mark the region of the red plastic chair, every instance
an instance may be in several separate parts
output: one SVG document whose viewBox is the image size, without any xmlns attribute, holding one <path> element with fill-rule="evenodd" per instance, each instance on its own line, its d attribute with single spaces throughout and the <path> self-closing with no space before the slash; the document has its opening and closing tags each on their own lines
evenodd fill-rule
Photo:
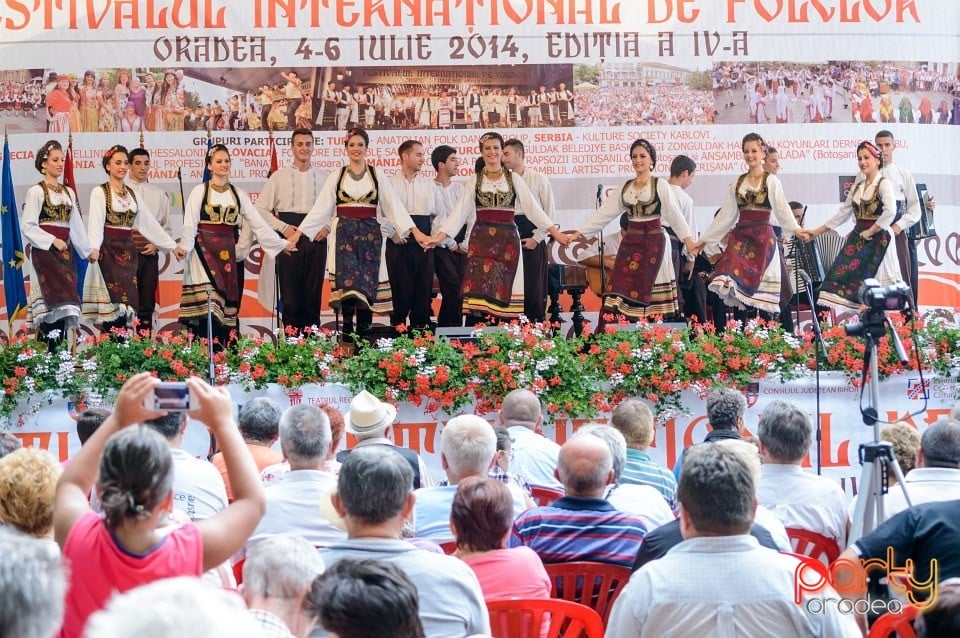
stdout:
<svg viewBox="0 0 960 638">
<path fill-rule="evenodd" d="M 552 597 L 579 603 L 588 606 L 597 612 L 605 625 L 614 602 L 631 576 L 631 570 L 623 566 L 595 562 L 579 561 L 580 562 L 557 563 L 544 565 L 552 584 Z"/>
<path fill-rule="evenodd" d="M 529 599 L 516 598 L 500 600 L 487 600 L 492 638 L 570 638 L 603 638 L 603 623 L 597 613 L 587 606 L 565 600 L 553 599 Z"/>
<path fill-rule="evenodd" d="M 836 541 L 820 534 L 809 530 L 798 528 L 785 528 L 795 552 L 819 560 L 828 566 L 840 556 L 840 549 Z"/>
<path fill-rule="evenodd" d="M 879 617 L 869 631 L 868 638 L 890 638 L 895 634 L 900 638 L 916 638 L 916 634 L 913 626 L 913 622 L 919 614 L 919 608 L 914 606 L 904 606 L 901 613 L 888 612 Z"/>
<path fill-rule="evenodd" d="M 445 554 L 450 555 L 454 554 L 457 549 L 457 542 L 458 541 L 454 540 L 437 543 L 442 550 Z"/>
<path fill-rule="evenodd" d="M 531 486 L 531 499 L 539 506 L 545 506 L 564 496 L 564 492 L 563 491 L 541 486 Z"/>
</svg>

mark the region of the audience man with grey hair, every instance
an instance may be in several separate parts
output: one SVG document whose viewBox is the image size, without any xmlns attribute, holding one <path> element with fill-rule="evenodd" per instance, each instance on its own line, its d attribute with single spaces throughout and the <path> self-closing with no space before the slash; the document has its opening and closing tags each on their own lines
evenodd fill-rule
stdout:
<svg viewBox="0 0 960 638">
<path fill-rule="evenodd" d="M 499 414 L 500 424 L 507 428 L 513 440 L 511 466 L 513 472 L 523 477 L 530 485 L 547 487 L 553 489 L 562 490 L 563 486 L 555 476 L 560 446 L 537 432 L 543 421 L 540 399 L 531 391 L 524 389 L 516 389 L 504 396 Z"/>
<path fill-rule="evenodd" d="M 721 387 L 709 393 L 706 400 L 706 411 L 711 430 L 703 440 L 707 443 L 728 439 L 741 439 L 744 425 L 744 417 L 747 407 L 746 399 L 742 392 L 733 388 Z M 679 480 L 684 453 L 682 451 L 674 467 L 674 476 Z"/>
<path fill-rule="evenodd" d="M 191 520 L 195 521 L 209 518 L 228 506 L 228 501 L 223 478 L 212 463 L 199 459 L 182 449 L 183 438 L 188 424 L 186 412 L 170 412 L 164 416 L 146 421 L 145 425 L 158 432 L 166 441 L 170 449 L 174 465 L 173 504 L 175 509 Z"/>
<path fill-rule="evenodd" d="M 417 489 L 414 522 L 415 537 L 439 540 L 452 539 L 450 516 L 453 499 L 460 481 L 471 476 L 486 478 L 496 455 L 496 435 L 492 426 L 484 418 L 474 415 L 460 415 L 447 422 L 441 433 L 441 464 L 447 476 L 447 483 L 442 486 Z M 508 483 L 513 499 L 515 517 L 527 509 L 525 494 L 516 484 Z"/>
<path fill-rule="evenodd" d="M 4 638 L 49 638 L 59 631 L 64 612 L 64 600 L 67 584 L 59 550 L 54 543 L 24 535 L 9 527 L 0 526 L 0 635 Z"/>
<path fill-rule="evenodd" d="M 398 446 L 390 439 L 391 427 L 398 413 L 394 405 L 381 401 L 367 390 L 363 390 L 351 400 L 350 408 L 345 420 L 345 430 L 357 439 L 357 444 L 354 448 L 340 451 L 335 459 L 342 463 L 354 449 L 369 446 L 385 446 L 393 449 L 407 460 L 414 472 L 413 489 L 430 486 L 434 484 L 428 468 L 419 454 L 412 450 Z"/>
<path fill-rule="evenodd" d="M 763 409 L 757 432 L 763 464 L 758 490 L 758 502 L 773 511 L 788 529 L 797 528 L 811 531 L 834 541 L 841 550 L 845 547 L 850 526 L 843 492 L 835 481 L 803 470 L 801 463 L 810 450 L 813 439 L 813 427 L 808 415 L 796 405 L 785 401 L 774 401 Z"/>
<path fill-rule="evenodd" d="M 291 534 L 283 534 L 266 538 L 249 551 L 243 566 L 243 578 L 241 592 L 251 614 L 257 622 L 265 638 L 307 638 L 316 623 L 316 617 L 305 610 L 303 603 L 312 586 L 313 580 L 323 572 L 324 565 L 313 545 L 305 538 Z"/>
<path fill-rule="evenodd" d="M 610 425 L 622 434 L 626 443 L 626 461 L 619 482 L 625 484 L 650 485 L 659 491 L 674 512 L 678 512 L 678 504 L 676 500 L 676 480 L 672 472 L 658 463 L 654 462 L 646 451 L 654 439 L 654 416 L 647 404 L 638 399 L 626 399 L 615 408 L 610 419 Z"/>
<path fill-rule="evenodd" d="M 538 554 L 544 564 L 577 561 L 589 561 L 631 566 L 647 530 L 642 520 L 619 511 L 603 497 L 614 478 L 613 459 L 609 446 L 597 436 L 576 436 L 566 442 L 560 450 L 556 472 L 557 479 L 564 486 L 565 496 L 548 505 L 530 509 L 515 520 L 509 544 L 513 547 L 523 545 L 530 547 Z"/>
<path fill-rule="evenodd" d="M 604 634 L 611 638 L 718 636 L 805 638 L 816 636 L 836 638 L 859 638 L 861 634 L 851 616 L 842 614 L 836 605 L 821 600 L 819 606 L 794 601 L 795 577 L 799 559 L 761 546 L 749 533 L 757 504 L 755 474 L 741 452 L 724 445 L 698 445 L 688 449 L 678 487 L 681 530 L 684 540 L 660 559 L 652 561 L 634 573 L 614 605 Z M 828 586 L 818 596 L 837 599 L 838 595 Z"/>
<path fill-rule="evenodd" d="M 613 459 L 613 482 L 608 486 L 603 497 L 619 511 L 636 517 L 642 520 L 646 528 L 650 530 L 675 520 L 676 516 L 660 492 L 648 484 L 624 484 L 621 479 L 627 457 L 627 446 L 624 436 L 616 429 L 607 425 L 589 424 L 581 427 L 574 436 L 594 436 L 605 442 L 609 448 Z"/>
<path fill-rule="evenodd" d="M 268 466 L 281 462 L 282 458 L 280 453 L 271 448 L 277 440 L 279 432 L 279 422 L 282 410 L 277 401 L 264 397 L 258 397 L 243 403 L 238 411 L 238 421 L 239 429 L 246 445 L 253 458 L 259 473 Z M 233 500 L 231 486 L 223 454 L 218 452 L 210 459 L 223 478 L 229 502 Z"/>
<path fill-rule="evenodd" d="M 948 501 L 960 499 L 960 421 L 952 419 L 942 419 L 926 429 L 921 437 L 920 448 L 917 453 L 916 467 L 905 475 L 905 483 L 912 505 L 936 501 Z M 899 485 L 893 485 L 884 499 L 884 515 L 888 518 L 908 508 L 902 489 Z"/>
<path fill-rule="evenodd" d="M 303 404 L 289 407 L 281 417 L 279 426 L 281 449 L 284 457 L 290 464 L 290 471 L 279 481 L 266 487 L 266 512 L 246 544 L 249 549 L 267 538 L 281 534 L 294 534 L 304 537 L 313 547 L 324 547 L 335 541 L 345 539 L 345 534 L 323 515 L 319 507 L 320 502 L 336 487 L 336 477 L 322 469 L 331 447 L 331 432 L 329 419 L 325 412 L 315 405 Z"/>
<path fill-rule="evenodd" d="M 338 479 L 337 490 L 331 496 L 333 508 L 344 519 L 349 539 L 331 545 L 319 554 L 329 568 L 344 558 L 365 558 L 386 560 L 400 568 L 416 586 L 420 602 L 420 615 L 426 638 L 461 638 L 475 634 L 489 635 L 490 629 L 488 615 L 479 583 L 471 568 L 457 558 L 419 549 L 401 538 L 403 524 L 412 514 L 415 502 L 413 488 L 413 470 L 404 458 L 389 446 L 369 446 L 357 448 L 344 460 Z"/>
</svg>

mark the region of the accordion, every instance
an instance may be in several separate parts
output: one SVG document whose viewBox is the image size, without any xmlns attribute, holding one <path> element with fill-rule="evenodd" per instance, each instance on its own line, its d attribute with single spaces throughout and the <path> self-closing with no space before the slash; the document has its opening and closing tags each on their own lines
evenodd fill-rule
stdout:
<svg viewBox="0 0 960 638">
<path fill-rule="evenodd" d="M 825 278 L 825 273 L 824 260 L 821 254 L 820 246 L 817 241 L 804 242 L 797 238 L 791 240 L 791 248 L 786 258 L 793 262 L 794 267 L 803 270 L 809 275 L 815 287 L 822 283 Z"/>
</svg>

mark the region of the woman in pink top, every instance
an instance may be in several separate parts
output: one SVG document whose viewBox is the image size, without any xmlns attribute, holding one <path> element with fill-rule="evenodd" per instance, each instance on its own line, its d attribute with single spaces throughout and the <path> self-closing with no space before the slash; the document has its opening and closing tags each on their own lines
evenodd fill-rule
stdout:
<svg viewBox="0 0 960 638">
<path fill-rule="evenodd" d="M 479 581 L 485 600 L 501 599 L 514 597 L 531 598 L 550 598 L 552 589 L 549 578 L 538 555 L 528 547 L 504 548 L 514 517 L 513 498 L 506 484 L 496 479 L 470 477 L 459 482 L 451 510 L 451 527 L 457 543 L 457 555 L 473 569 Z"/>
<path fill-rule="evenodd" d="M 196 377 L 186 383 L 198 408 L 190 416 L 208 425 L 220 441 L 233 482 L 235 501 L 215 516 L 195 524 L 190 522 L 171 531 L 162 529 L 173 506 L 173 460 L 165 440 L 151 428 L 133 425 L 165 414 L 142 407 L 144 399 L 151 395 L 158 380 L 143 372 L 131 378 L 120 391 L 113 411 L 64 471 L 57 485 L 54 513 L 54 534 L 71 569 L 61 637 L 82 637 L 87 617 L 105 606 L 111 595 L 166 577 L 197 575 L 224 562 L 243 546 L 264 513 L 265 499 L 255 466 L 233 420 L 231 399 L 223 388 L 213 388 Z M 95 483 L 103 514 L 91 511 L 87 497 Z"/>
</svg>

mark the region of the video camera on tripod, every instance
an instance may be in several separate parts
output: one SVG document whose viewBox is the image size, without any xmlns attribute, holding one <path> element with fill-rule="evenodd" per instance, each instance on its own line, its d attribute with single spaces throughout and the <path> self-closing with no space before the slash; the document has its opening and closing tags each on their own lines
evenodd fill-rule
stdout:
<svg viewBox="0 0 960 638">
<path fill-rule="evenodd" d="M 899 280 L 886 286 L 881 286 L 877 279 L 869 278 L 864 280 L 858 292 L 861 303 L 867 307 L 859 314 L 860 322 L 855 324 L 849 324 L 845 326 L 845 333 L 849 336 L 870 336 L 877 338 L 883 336 L 887 322 L 885 311 L 913 312 L 912 290 L 909 285 Z M 898 356 L 903 352 L 895 331 L 892 331 L 894 340 L 898 347 Z M 906 363 L 905 356 L 901 358 L 902 363 Z M 878 329 L 880 334 L 875 334 Z"/>
</svg>

